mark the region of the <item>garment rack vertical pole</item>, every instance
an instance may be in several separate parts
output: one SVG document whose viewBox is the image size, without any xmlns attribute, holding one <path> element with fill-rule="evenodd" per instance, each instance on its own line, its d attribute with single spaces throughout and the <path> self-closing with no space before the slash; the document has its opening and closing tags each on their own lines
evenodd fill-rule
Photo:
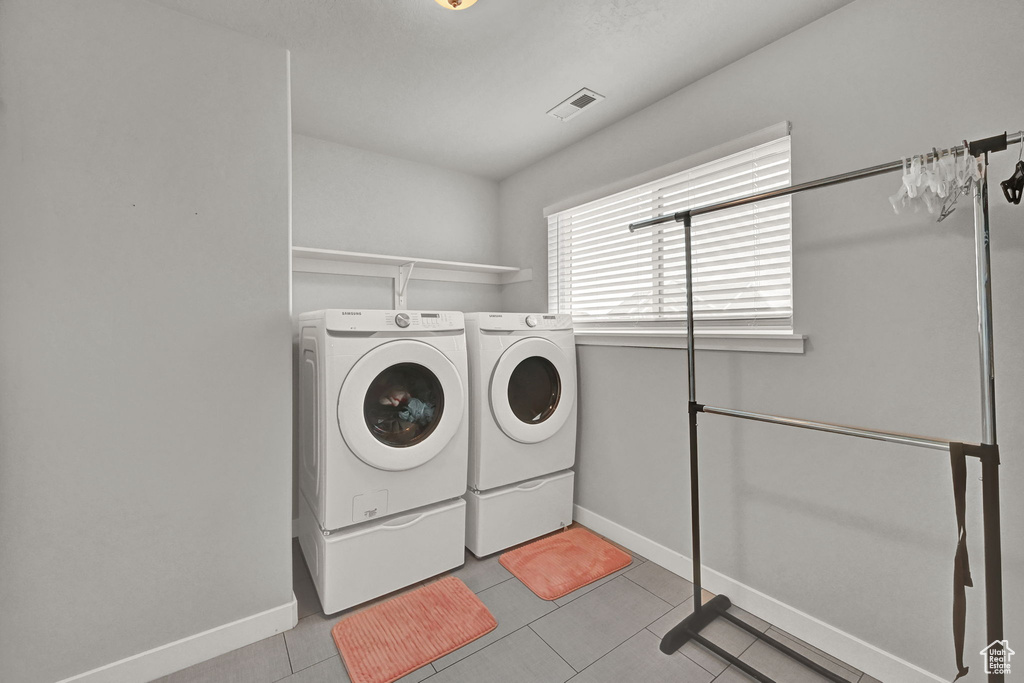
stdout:
<svg viewBox="0 0 1024 683">
<path fill-rule="evenodd" d="M 630 232 L 668 222 L 682 222 L 684 227 L 687 343 L 691 526 L 693 593 L 693 613 L 664 635 L 660 649 L 669 655 L 691 639 L 699 643 L 761 683 L 775 683 L 772 679 L 700 636 L 700 630 L 720 616 L 829 680 L 841 683 L 846 680 L 726 612 L 732 604 L 725 595 L 717 595 L 705 604 L 702 599 L 697 415 L 701 412 L 942 450 L 979 457 L 982 464 L 982 502 L 983 512 L 987 643 L 1003 640 L 1002 588 L 999 493 L 999 460 L 996 433 L 995 377 L 994 371 L 987 172 L 989 153 L 1005 150 L 1009 144 L 1024 144 L 1024 133 L 1004 134 L 950 148 L 951 153 L 982 157 L 985 172 L 973 189 L 982 409 L 982 435 L 980 446 L 950 440 L 916 436 L 702 405 L 696 401 L 691 231 L 693 217 L 735 207 L 902 170 L 903 159 L 896 161 L 771 191 L 655 217 L 630 224 Z M 988 683 L 1004 683 L 1003 673 L 988 674 Z M 924 162 L 934 160 L 934 154 L 927 154 Z"/>
</svg>

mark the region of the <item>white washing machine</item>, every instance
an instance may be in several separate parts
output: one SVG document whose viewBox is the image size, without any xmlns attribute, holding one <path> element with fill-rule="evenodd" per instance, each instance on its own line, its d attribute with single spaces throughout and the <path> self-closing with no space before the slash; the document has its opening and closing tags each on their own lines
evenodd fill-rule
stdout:
<svg viewBox="0 0 1024 683">
<path fill-rule="evenodd" d="M 572 523 L 573 467 L 576 443 L 576 357 L 571 315 L 507 313 L 470 313 L 465 315 L 470 375 L 470 453 L 467 501 L 467 546 L 476 556 L 484 556 Z"/>
<path fill-rule="evenodd" d="M 467 356 L 463 314 L 458 312 L 409 312 L 353 310 L 326 310 L 300 314 L 299 435 L 300 541 L 326 613 L 332 613 L 458 566 L 463 563 L 464 516 L 468 450 L 468 415 Z"/>
</svg>

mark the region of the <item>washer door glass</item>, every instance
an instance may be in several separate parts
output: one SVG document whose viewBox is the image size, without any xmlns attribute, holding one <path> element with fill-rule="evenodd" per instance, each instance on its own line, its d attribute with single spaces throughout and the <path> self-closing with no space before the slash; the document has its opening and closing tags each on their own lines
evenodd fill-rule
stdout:
<svg viewBox="0 0 1024 683">
<path fill-rule="evenodd" d="M 337 405 L 338 426 L 342 436 L 354 455 L 370 466 L 387 471 L 408 470 L 425 464 L 443 451 L 458 431 L 463 421 L 466 400 L 463 377 L 449 358 L 435 346 L 416 340 L 397 340 L 384 343 L 368 352 L 356 361 L 342 382 Z"/>
<path fill-rule="evenodd" d="M 508 399 L 511 410 L 520 421 L 529 424 L 539 424 L 550 418 L 557 408 L 561 394 L 561 384 L 557 370 L 547 358 L 536 356 L 531 356 L 520 362 L 511 373 L 508 385 Z"/>
<path fill-rule="evenodd" d="M 377 375 L 371 383 L 366 393 L 363 404 L 363 415 L 367 427 L 376 439 L 387 446 L 403 448 L 419 443 L 430 435 L 440 420 L 444 409 L 444 392 L 436 375 L 424 366 L 414 363 L 400 363 L 389 367 Z"/>
<path fill-rule="evenodd" d="M 538 443 L 551 437 L 562 428 L 573 411 L 576 389 L 575 363 L 558 345 L 547 339 L 538 337 L 527 337 L 515 341 L 502 353 L 492 372 L 489 389 L 491 410 L 497 424 L 507 436 L 522 443 Z"/>
</svg>

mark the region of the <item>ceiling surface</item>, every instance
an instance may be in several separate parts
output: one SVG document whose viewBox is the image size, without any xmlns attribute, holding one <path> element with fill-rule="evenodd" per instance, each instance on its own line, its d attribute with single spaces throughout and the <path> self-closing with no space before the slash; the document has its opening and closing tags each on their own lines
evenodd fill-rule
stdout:
<svg viewBox="0 0 1024 683">
<path fill-rule="evenodd" d="M 468 10 L 449 11 L 432 0 L 153 0 L 161 4 L 291 50 L 293 132 L 385 154 L 499 180 L 635 112 L 846 4 L 851 0 L 499 0 L 480 0 Z M 548 110 L 585 86 L 607 97 L 565 123 L 545 114 Z"/>
</svg>

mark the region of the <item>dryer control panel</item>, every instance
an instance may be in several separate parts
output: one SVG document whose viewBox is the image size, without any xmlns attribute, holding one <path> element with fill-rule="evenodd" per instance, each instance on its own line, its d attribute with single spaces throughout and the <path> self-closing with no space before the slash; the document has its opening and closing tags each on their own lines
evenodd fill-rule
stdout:
<svg viewBox="0 0 1024 683">
<path fill-rule="evenodd" d="M 538 330 L 573 330 L 571 315 L 565 314 L 529 313 L 471 313 L 466 316 L 468 320 L 473 321 L 479 329 L 490 331 Z"/>
<path fill-rule="evenodd" d="M 447 311 L 343 310 L 339 309 L 324 310 L 326 328 L 330 331 L 335 332 L 428 331 L 456 331 L 464 329 L 464 318 L 461 312 Z"/>
</svg>

